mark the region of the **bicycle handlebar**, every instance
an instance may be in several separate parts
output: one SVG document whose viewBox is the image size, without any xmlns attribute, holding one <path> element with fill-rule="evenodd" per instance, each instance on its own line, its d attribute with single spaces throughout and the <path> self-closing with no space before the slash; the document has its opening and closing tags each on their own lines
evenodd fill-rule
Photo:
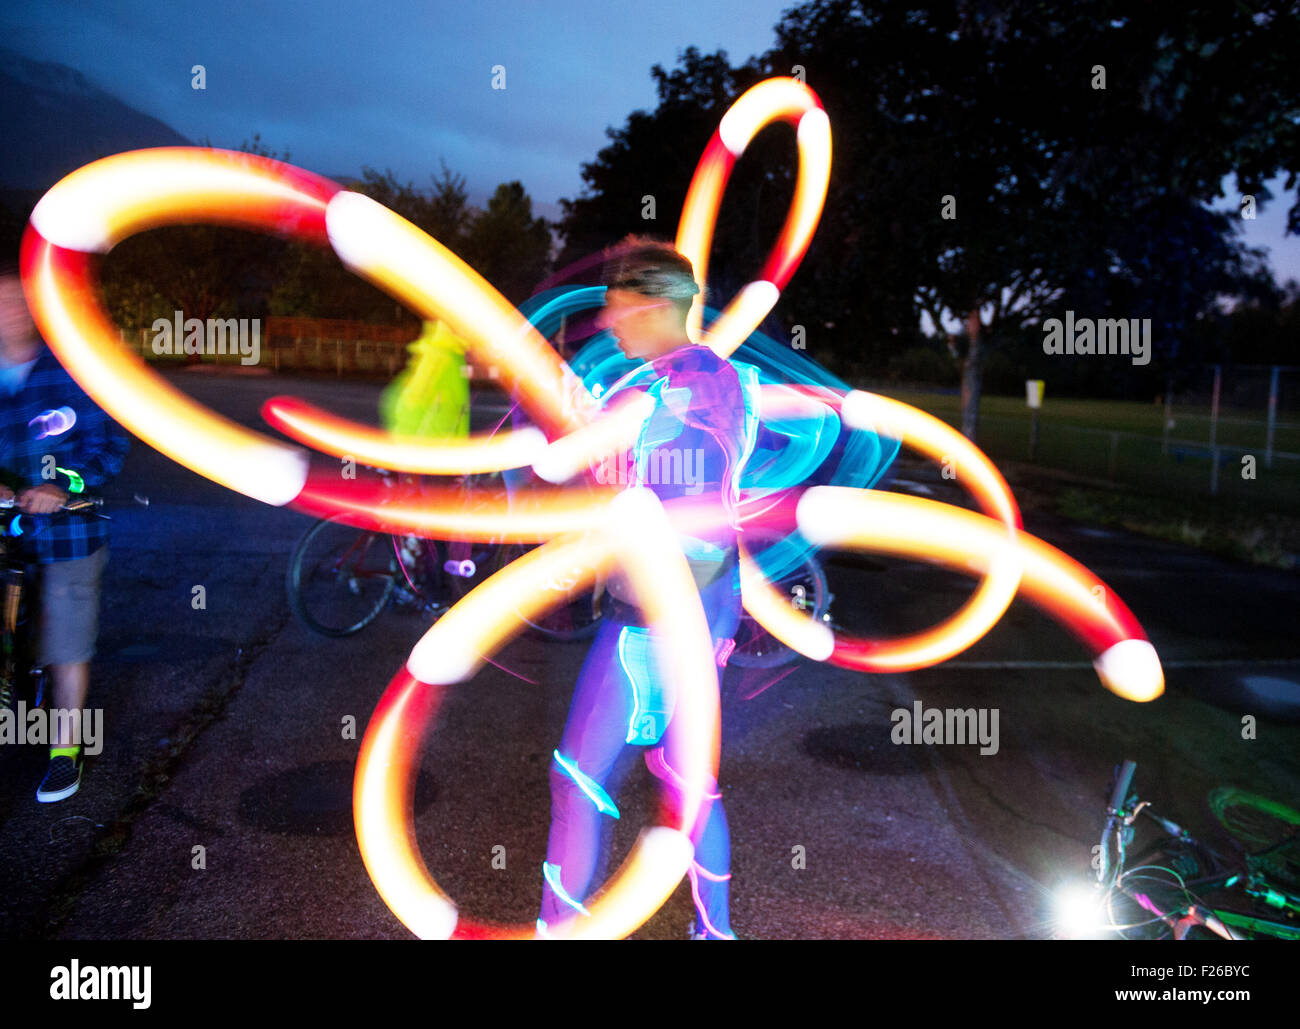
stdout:
<svg viewBox="0 0 1300 1029">
<path fill-rule="evenodd" d="M 1125 760 L 1120 768 L 1109 803 L 1111 813 L 1121 813 L 1133 779 L 1136 767 L 1135 760 Z"/>
<path fill-rule="evenodd" d="M 1097 881 L 1107 887 L 1113 884 L 1124 862 L 1127 839 L 1125 835 L 1124 815 L 1123 808 L 1136 770 L 1136 762 L 1126 759 L 1119 768 L 1108 806 L 1107 818 L 1100 842 L 1100 861 L 1097 867 Z M 1112 863 L 1110 851 L 1112 837 L 1115 842 L 1118 858 Z"/>
<path fill-rule="evenodd" d="M 77 513 L 93 510 L 97 510 L 102 507 L 104 502 L 103 497 L 76 495 L 71 497 L 68 501 L 60 506 L 59 510 L 64 512 Z M 12 509 L 17 507 L 16 496 L 0 500 L 0 509 Z"/>
</svg>

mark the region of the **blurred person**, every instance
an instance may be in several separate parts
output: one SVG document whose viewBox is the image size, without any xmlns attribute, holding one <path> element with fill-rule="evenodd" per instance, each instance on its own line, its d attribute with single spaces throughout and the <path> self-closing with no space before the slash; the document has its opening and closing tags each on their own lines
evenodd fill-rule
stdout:
<svg viewBox="0 0 1300 1029">
<path fill-rule="evenodd" d="M 395 436 L 433 440 L 464 439 L 469 435 L 470 411 L 470 383 L 465 342 L 440 320 L 425 320 L 420 335 L 407 348 L 409 355 L 407 365 L 382 393 L 379 408 L 382 425 Z M 409 535 L 402 538 L 402 560 L 405 567 L 418 570 L 418 579 L 414 584 L 420 591 L 439 594 L 429 598 L 436 611 L 444 610 L 440 550 L 437 541 L 430 540 L 427 551 L 420 537 Z M 469 543 L 449 541 L 445 548 L 449 558 L 458 562 L 470 556 L 471 550 Z M 407 605 L 420 606 L 420 599 L 402 588 L 403 600 Z"/>
<path fill-rule="evenodd" d="M 713 529 L 703 538 L 678 535 L 706 612 L 719 674 L 732 649 L 741 614 L 736 513 L 739 473 L 753 442 L 752 420 L 736 368 L 706 347 L 692 344 L 685 328 L 693 297 L 699 292 L 690 262 L 670 245 L 631 237 L 610 254 L 605 273 L 607 292 L 601 323 L 611 331 L 624 355 L 645 363 L 610 388 L 603 402 L 630 388 L 643 389 L 657 401 L 625 466 L 628 485 L 648 487 L 664 502 L 684 497 L 714 508 Z M 664 680 L 655 667 L 653 636 L 621 576 L 613 575 L 605 585 L 614 600 L 580 672 L 562 739 L 551 764 L 552 817 L 537 933 L 545 938 L 548 927 L 581 913 L 597 867 L 602 817 L 620 817 L 613 797 L 615 765 L 627 745 L 644 747 L 646 764 L 676 802 L 679 760 L 665 734 L 676 704 L 675 684 Z M 716 783 L 710 783 L 692 838 L 696 850 L 689 874 L 696 913 L 692 939 L 734 939 L 729 920 L 730 848 L 728 826 Z"/>
<path fill-rule="evenodd" d="M 467 437 L 469 430 L 470 388 L 465 344 L 443 321 L 425 320 L 420 336 L 408 345 L 409 362 L 380 396 L 380 415 L 385 428 L 396 435 L 431 439 Z"/>
<path fill-rule="evenodd" d="M 20 512 L 31 517 L 30 529 L 17 538 L 24 559 L 36 567 L 39 582 L 38 661 L 52 677 L 52 710 L 77 711 L 80 726 L 89 688 L 89 669 L 97 635 L 101 577 L 108 557 L 108 522 L 103 518 L 59 511 L 73 493 L 96 492 L 119 473 L 129 447 L 129 437 L 76 384 L 40 339 L 25 302 L 17 267 L 0 265 L 0 500 L 14 500 Z M 53 723 L 49 766 L 37 793 L 38 802 L 57 802 L 76 793 L 81 783 L 83 753 L 66 718 Z M 71 424 L 50 433 L 45 416 L 62 408 L 72 412 Z"/>
</svg>

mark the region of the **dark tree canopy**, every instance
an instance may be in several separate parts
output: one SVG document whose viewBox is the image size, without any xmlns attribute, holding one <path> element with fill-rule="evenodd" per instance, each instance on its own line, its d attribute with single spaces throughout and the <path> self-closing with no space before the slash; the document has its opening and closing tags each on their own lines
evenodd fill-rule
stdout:
<svg viewBox="0 0 1300 1029">
<path fill-rule="evenodd" d="M 148 326 L 156 317 L 171 318 L 175 310 L 184 311 L 185 317 L 203 320 L 214 317 L 262 315 L 279 265 L 283 260 L 289 244 L 258 233 L 221 226 L 197 224 L 165 227 L 137 234 L 118 244 L 102 261 L 101 268 L 106 304 L 118 323 L 129 327 Z M 288 153 L 281 155 L 267 148 L 256 133 L 240 146 L 243 152 L 276 160 L 288 160 Z"/>
<path fill-rule="evenodd" d="M 528 298 L 548 270 L 552 242 L 549 227 L 544 219 L 533 217 L 530 199 L 520 181 L 500 184 L 489 201 L 487 209 L 474 218 L 467 235 L 462 256 L 499 291 L 508 299 L 517 304 Z"/>
<path fill-rule="evenodd" d="M 628 230 L 646 231 L 641 197 L 656 196 L 658 233 L 671 239 L 693 166 L 725 107 L 748 85 L 765 75 L 802 75 L 826 105 L 835 138 L 827 208 L 807 258 L 781 299 L 781 319 L 805 325 L 812 355 L 846 369 L 880 369 L 917 342 L 924 312 L 962 364 L 967 431 L 973 434 L 984 356 L 992 348 L 1024 348 L 1041 322 L 1073 304 L 1096 317 L 1151 318 L 1158 359 L 1149 370 L 1128 368 L 1112 388 L 1141 390 L 1173 360 L 1221 294 L 1261 298 L 1273 290 L 1263 261 L 1237 239 L 1238 219 L 1207 211 L 1226 176 L 1262 205 L 1265 181 L 1283 170 L 1293 191 L 1300 162 L 1300 76 L 1294 59 L 1300 28 L 1294 4 L 1222 4 L 1188 10 L 1173 6 L 1024 0 L 954 3 L 937 10 L 904 0 L 812 0 L 785 12 L 771 50 L 739 69 L 690 48 L 672 73 L 654 68 L 660 103 L 654 112 L 636 111 L 584 171 L 585 194 L 564 204 L 566 258 L 604 245 Z M 723 298 L 753 274 L 779 228 L 794 177 L 794 150 L 788 129 L 762 132 L 738 165 L 724 203 L 710 267 L 710 286 Z M 1300 204 L 1293 195 L 1289 221 L 1300 229 Z"/>
<path fill-rule="evenodd" d="M 414 320 L 414 316 L 382 291 L 349 272 L 329 249 L 221 226 L 191 225 L 152 230 L 125 240 L 106 257 L 102 270 L 107 304 L 118 323 L 128 327 L 145 326 L 178 310 L 193 318 L 288 315 L 351 319 L 391 324 Z M 444 166 L 426 190 L 397 180 L 392 172 L 364 168 L 362 178 L 346 184 L 399 214 L 461 256 L 515 302 L 523 300 L 547 271 L 551 246 L 548 224 L 531 216 L 531 201 L 519 182 L 500 185 L 485 212 L 470 206 L 465 180 Z M 265 149 L 256 135 L 242 149 L 261 156 L 288 160 Z"/>
</svg>

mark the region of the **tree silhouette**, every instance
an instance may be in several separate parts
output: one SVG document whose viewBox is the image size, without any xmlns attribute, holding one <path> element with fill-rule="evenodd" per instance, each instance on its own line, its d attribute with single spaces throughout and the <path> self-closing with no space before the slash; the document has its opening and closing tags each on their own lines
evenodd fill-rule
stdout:
<svg viewBox="0 0 1300 1029">
<path fill-rule="evenodd" d="M 552 241 L 546 220 L 532 217 L 531 200 L 519 181 L 499 184 L 485 210 L 472 220 L 465 241 L 464 258 L 506 298 L 517 304 L 527 298 L 544 276 L 549 266 Z"/>
<path fill-rule="evenodd" d="M 1033 346 L 1034 329 L 1075 302 L 1093 317 L 1152 317 L 1154 343 L 1166 363 L 1222 293 L 1259 297 L 1270 290 L 1265 264 L 1237 240 L 1233 220 L 1204 210 L 1231 172 L 1241 193 L 1266 203 L 1263 182 L 1282 168 L 1293 190 L 1300 153 L 1300 75 L 1293 57 L 1300 35 L 1294 4 L 1217 5 L 1191 10 L 1103 1 L 1081 6 L 1058 0 L 976 0 L 933 9 L 905 0 L 811 0 L 784 13 L 773 48 L 741 68 L 688 49 L 673 73 L 654 68 L 660 104 L 653 112 L 635 111 L 583 172 L 585 195 L 565 203 L 566 257 L 647 227 L 640 217 L 641 195 L 655 193 L 670 237 L 694 163 L 727 104 L 750 82 L 767 75 L 801 75 L 820 96 L 832 121 L 834 154 L 827 206 L 807 258 L 781 298 L 782 317 L 805 325 L 812 356 L 878 367 L 913 343 L 923 323 L 945 338 L 962 371 L 964 432 L 974 437 L 984 361 L 991 348 Z M 723 205 L 709 277 L 726 292 L 753 275 L 784 214 L 796 163 L 788 134 L 772 128 L 761 133 L 738 164 Z M 1125 363 L 1115 388 L 1131 389 L 1149 373 Z M 1299 202 L 1289 211 L 1292 228 L 1300 228 Z"/>
</svg>

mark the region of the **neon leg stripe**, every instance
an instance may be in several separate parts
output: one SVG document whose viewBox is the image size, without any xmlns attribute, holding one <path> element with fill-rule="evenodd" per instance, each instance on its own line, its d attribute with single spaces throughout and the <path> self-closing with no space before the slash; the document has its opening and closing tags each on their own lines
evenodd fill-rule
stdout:
<svg viewBox="0 0 1300 1029">
<path fill-rule="evenodd" d="M 607 814 L 616 819 L 620 818 L 619 810 L 615 804 L 603 788 L 573 764 L 565 759 L 556 748 L 554 752 L 554 759 L 561 768 L 579 787 L 595 805 L 600 813 Z"/>
<path fill-rule="evenodd" d="M 632 697 L 633 705 L 631 714 L 629 718 L 628 730 L 625 742 L 631 744 L 637 736 L 636 723 L 640 708 L 640 692 L 636 678 L 628 667 L 626 656 L 626 642 L 628 635 L 628 628 L 624 627 L 620 633 L 618 643 L 618 656 L 624 672 L 632 686 Z"/>
<path fill-rule="evenodd" d="M 731 880 L 731 873 L 719 874 L 713 873 L 700 864 L 698 861 L 693 861 L 693 866 L 696 871 L 704 876 L 708 879 L 715 882 L 722 882 Z"/>
<path fill-rule="evenodd" d="M 590 912 L 578 901 L 569 896 L 562 886 L 560 879 L 560 866 L 544 861 L 543 866 L 544 877 L 556 896 L 564 902 L 582 914 L 589 916 Z M 539 918 L 539 923 L 545 925 Z"/>
<path fill-rule="evenodd" d="M 696 873 L 697 865 L 693 863 L 687 871 L 690 879 L 693 898 L 698 916 L 705 926 L 706 931 L 720 938 L 734 939 L 734 933 L 722 933 L 712 924 L 708 917 L 698 891 L 698 879 Z"/>
<path fill-rule="evenodd" d="M 664 757 L 663 748 L 661 747 L 655 749 L 652 753 L 660 768 L 667 773 L 678 787 L 684 789 L 686 788 L 686 783 L 667 763 Z M 704 795 L 706 799 L 715 800 L 721 800 L 721 793 L 710 793 L 706 792 Z"/>
</svg>

